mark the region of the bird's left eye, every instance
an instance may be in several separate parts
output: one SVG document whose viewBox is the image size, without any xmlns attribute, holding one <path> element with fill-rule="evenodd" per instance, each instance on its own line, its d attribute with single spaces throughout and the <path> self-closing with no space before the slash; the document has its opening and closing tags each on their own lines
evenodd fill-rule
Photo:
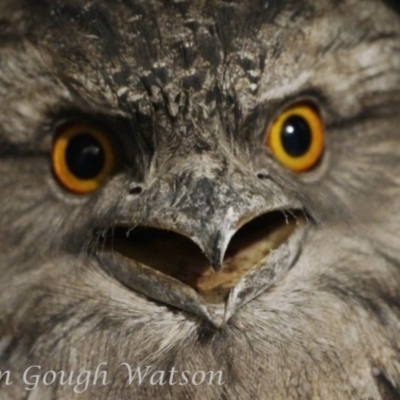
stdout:
<svg viewBox="0 0 400 400">
<path fill-rule="evenodd" d="M 67 189 L 72 192 L 80 194 L 86 194 L 95 191 L 105 180 L 114 168 L 115 160 L 115 154 L 113 146 L 107 134 L 104 132 L 90 125 L 75 123 L 62 128 L 56 137 L 53 145 L 52 158 L 53 171 L 61 184 Z"/>
<path fill-rule="evenodd" d="M 268 133 L 267 139 L 267 143 L 276 158 L 286 167 L 295 172 L 303 172 L 311 169 L 317 164 L 321 157 L 324 147 L 324 125 L 321 117 L 316 109 L 312 105 L 305 103 L 301 103 L 289 108 L 280 115 L 273 123 Z"/>
</svg>

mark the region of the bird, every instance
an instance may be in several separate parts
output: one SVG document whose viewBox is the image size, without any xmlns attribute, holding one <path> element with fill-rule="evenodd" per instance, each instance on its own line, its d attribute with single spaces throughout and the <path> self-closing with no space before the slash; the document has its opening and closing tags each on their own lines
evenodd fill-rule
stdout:
<svg viewBox="0 0 400 400">
<path fill-rule="evenodd" d="M 284 0 L 0 0 L 0 399 L 54 399 L 281 400 L 316 399 L 333 400 L 392 400 L 400 398 L 400 113 L 400 8 L 396 0 Z"/>
</svg>

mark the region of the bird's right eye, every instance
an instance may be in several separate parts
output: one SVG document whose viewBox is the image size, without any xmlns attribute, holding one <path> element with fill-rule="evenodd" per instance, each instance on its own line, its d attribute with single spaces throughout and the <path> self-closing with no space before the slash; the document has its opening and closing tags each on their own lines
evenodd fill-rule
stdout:
<svg viewBox="0 0 400 400">
<path fill-rule="evenodd" d="M 81 194 L 87 194 L 96 190 L 113 171 L 115 164 L 115 153 L 114 148 L 107 134 L 101 130 L 87 124 L 76 123 L 65 126 L 61 129 L 56 136 L 53 144 L 52 157 L 52 164 L 54 173 L 58 180 L 65 188 L 74 193 Z"/>
</svg>

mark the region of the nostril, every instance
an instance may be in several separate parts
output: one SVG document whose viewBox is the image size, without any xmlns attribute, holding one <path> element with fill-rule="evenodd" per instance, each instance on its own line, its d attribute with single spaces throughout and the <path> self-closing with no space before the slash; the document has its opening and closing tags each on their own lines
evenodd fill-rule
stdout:
<svg viewBox="0 0 400 400">
<path fill-rule="evenodd" d="M 141 186 L 136 185 L 134 186 L 129 188 L 129 195 L 137 195 L 141 194 L 143 190 Z"/>
<path fill-rule="evenodd" d="M 270 175 L 269 174 L 269 173 L 265 171 L 262 171 L 257 173 L 257 178 L 261 180 L 263 180 L 268 179 Z"/>
</svg>

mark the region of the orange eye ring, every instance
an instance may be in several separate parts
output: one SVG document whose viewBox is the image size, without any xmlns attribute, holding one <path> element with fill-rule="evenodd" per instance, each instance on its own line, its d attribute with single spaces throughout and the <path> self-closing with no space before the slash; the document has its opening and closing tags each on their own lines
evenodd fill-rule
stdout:
<svg viewBox="0 0 400 400">
<path fill-rule="evenodd" d="M 59 132 L 54 141 L 52 153 L 52 165 L 54 173 L 58 180 L 65 188 L 74 193 L 81 194 L 87 194 L 96 190 L 110 174 L 114 168 L 115 162 L 115 154 L 113 146 L 107 135 L 102 131 L 88 124 L 76 123 L 65 127 Z"/>
<path fill-rule="evenodd" d="M 304 172 L 309 170 L 314 167 L 321 158 L 324 148 L 324 125 L 320 115 L 312 105 L 306 103 L 302 103 L 291 107 L 282 113 L 273 123 L 269 131 L 267 139 L 267 143 L 277 160 L 286 167 L 294 172 Z"/>
</svg>

